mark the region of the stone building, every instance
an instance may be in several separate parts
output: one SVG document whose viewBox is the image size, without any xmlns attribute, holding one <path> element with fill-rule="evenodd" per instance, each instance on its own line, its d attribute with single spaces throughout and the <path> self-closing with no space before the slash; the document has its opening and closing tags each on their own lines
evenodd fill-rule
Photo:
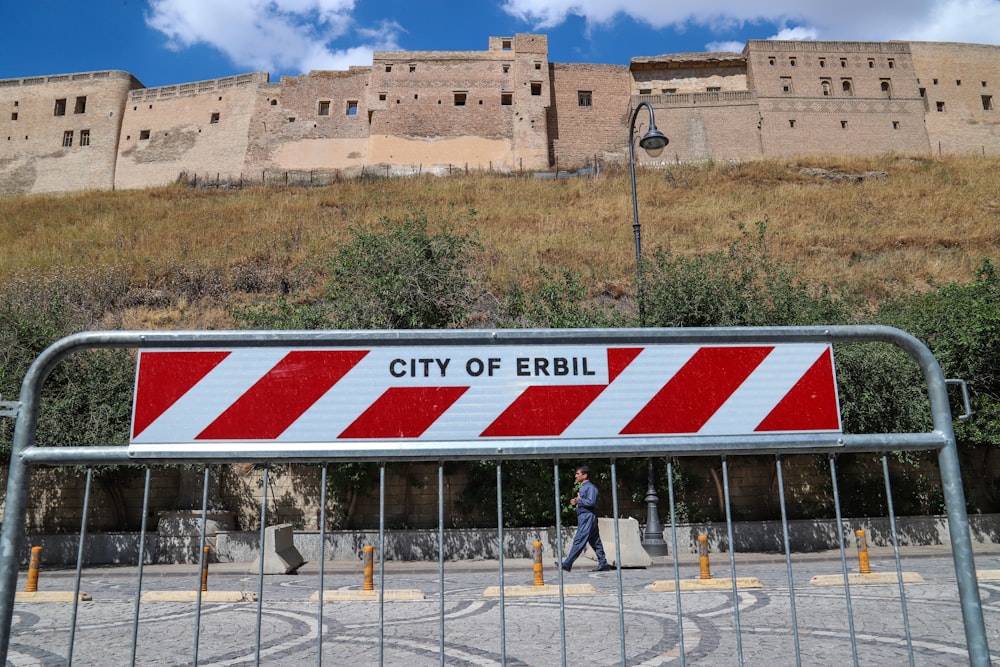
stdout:
<svg viewBox="0 0 1000 667">
<path fill-rule="evenodd" d="M 97 189 L 109 189 L 114 185 L 120 132 L 126 100 L 131 90 L 142 90 L 142 84 L 130 74 L 120 71 L 95 72 L 0 80 L 0 195 Z"/>
<path fill-rule="evenodd" d="M 375 167 L 388 173 L 446 172 L 455 169 L 510 171 L 572 168 L 594 162 L 621 162 L 628 159 L 628 133 L 633 113 L 644 100 L 654 109 L 658 128 L 671 139 L 666 151 L 654 159 L 637 150 L 636 160 L 650 164 L 706 159 L 731 160 L 828 154 L 873 155 L 1000 154 L 1000 119 L 993 96 L 1000 81 L 1000 46 L 950 43 L 750 40 L 741 53 L 687 53 L 633 58 L 629 66 L 550 63 L 545 35 L 522 34 L 490 38 L 486 51 L 376 51 L 371 65 L 342 71 L 316 71 L 271 83 L 266 72 L 147 89 L 125 72 L 98 72 L 0 81 L 0 180 L 0 195 L 162 185 L 184 174 L 212 181 L 259 181 L 289 171 L 353 172 Z M 636 130 L 644 130 L 650 120 L 639 110 Z"/>
</svg>

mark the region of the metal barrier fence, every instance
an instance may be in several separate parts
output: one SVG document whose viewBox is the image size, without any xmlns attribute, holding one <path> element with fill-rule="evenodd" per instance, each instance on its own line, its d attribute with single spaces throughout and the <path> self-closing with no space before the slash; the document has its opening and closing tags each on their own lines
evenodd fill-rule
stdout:
<svg viewBox="0 0 1000 667">
<path fill-rule="evenodd" d="M 242 461 L 335 463 L 363 461 L 380 463 L 380 510 L 378 555 L 385 552 L 385 465 L 408 461 L 438 461 L 439 515 L 437 657 L 442 666 L 450 659 L 445 625 L 454 618 L 445 608 L 443 464 L 458 460 L 494 460 L 497 468 L 497 544 L 504 545 L 502 464 L 512 459 L 545 459 L 553 462 L 557 535 L 561 535 L 559 472 L 561 459 L 611 459 L 613 514 L 619 516 L 616 459 L 635 457 L 721 456 L 728 544 L 734 544 L 729 478 L 729 458 L 747 455 L 773 455 L 781 510 L 790 625 L 795 664 L 803 664 L 781 457 L 793 454 L 827 454 L 838 525 L 843 526 L 837 483 L 836 454 L 881 452 L 907 656 L 914 665 L 915 651 L 909 621 L 886 453 L 898 450 L 937 450 L 969 664 L 991 664 L 945 379 L 935 358 L 923 344 L 905 332 L 883 326 L 720 329 L 376 332 L 88 332 L 60 340 L 39 356 L 25 377 L 19 402 L 6 407 L 16 422 L 0 547 L 0 660 L 6 664 L 15 622 L 15 595 L 26 513 L 30 469 L 34 466 L 89 466 L 65 663 L 73 660 L 92 466 L 116 464 L 146 464 L 145 500 L 149 498 L 150 466 L 184 463 L 205 465 L 200 546 L 205 547 L 209 465 Z M 579 388 L 580 375 L 595 375 L 587 363 L 587 346 L 632 351 L 659 346 L 765 346 L 849 343 L 884 342 L 902 349 L 920 366 L 927 383 L 933 427 L 929 432 L 900 434 L 846 434 L 823 426 L 796 431 L 785 424 L 773 429 L 669 430 L 615 429 L 620 435 L 555 427 L 556 437 L 540 437 L 520 428 L 524 412 L 503 428 L 499 417 L 480 437 L 468 436 L 463 415 L 436 431 L 425 424 L 414 432 L 411 416 L 401 432 L 379 433 L 382 423 L 371 422 L 362 430 L 364 413 L 335 438 L 322 425 L 301 430 L 286 440 L 264 437 L 246 425 L 282 387 L 274 385 L 234 415 L 197 427 L 194 437 L 184 434 L 188 419 L 157 425 L 170 406 L 140 411 L 138 395 L 176 372 L 177 357 L 165 356 L 144 380 L 141 357 L 130 447 L 36 447 L 34 442 L 42 385 L 53 367 L 67 355 L 89 349 L 112 348 L 203 353 L 224 350 L 336 350 L 367 354 L 389 351 L 382 361 L 394 378 L 426 385 L 435 367 L 443 378 L 450 359 L 462 359 L 467 376 L 488 375 L 511 360 L 503 356 L 513 350 L 525 354 L 525 376 L 562 375 L 563 386 Z M 643 664 L 686 663 L 686 617 L 680 575 L 672 468 L 668 490 L 675 610 L 669 613 L 676 628 L 673 657 Z M 507 664 L 507 632 L 504 552 L 499 548 L 497 659 L 474 659 L 464 652 L 462 664 Z M 320 519 L 319 595 L 315 607 L 315 662 L 322 665 L 324 654 L 325 513 Z M 745 664 L 740 597 L 733 548 L 728 548 L 735 663 Z M 144 505 L 130 646 L 131 663 L 137 662 L 147 509 Z M 843 530 L 839 530 L 842 579 L 853 665 L 860 662 Z M 254 654 L 242 657 L 257 664 L 268 655 L 261 642 L 264 595 L 264 549 L 260 549 Z M 382 406 L 416 414 L 427 422 L 442 421 L 440 411 L 429 416 L 418 391 L 404 391 Z M 617 568 L 618 664 L 629 664 L 622 567 Z M 386 624 L 385 566 L 378 564 L 377 662 L 383 665 Z M 574 608 L 566 602 L 563 572 L 558 571 L 559 657 L 567 665 L 567 616 Z M 200 589 L 194 601 L 192 664 L 198 664 L 203 601 Z M 267 524 L 267 471 L 264 467 L 260 544 Z M 533 360 L 557 348 L 568 351 L 562 362 Z M 610 362 L 602 371 L 605 389 L 622 369 Z M 621 565 L 621 540 L 616 519 L 613 553 Z M 326 465 L 322 471 L 320 507 L 326 508 Z M 489 398 L 498 388 L 490 384 L 483 393 Z M 196 380 L 173 390 L 179 396 Z M 557 557 L 563 558 L 561 540 L 556 540 Z M 432 355 L 443 350 L 455 353 L 445 358 Z M 434 402 L 445 401 L 435 387 Z M 582 420 L 588 429 L 597 422 Z"/>
</svg>

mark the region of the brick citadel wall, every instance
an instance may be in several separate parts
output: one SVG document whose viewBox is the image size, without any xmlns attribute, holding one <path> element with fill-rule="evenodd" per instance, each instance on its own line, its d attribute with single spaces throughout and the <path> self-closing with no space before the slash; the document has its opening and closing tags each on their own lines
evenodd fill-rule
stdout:
<svg viewBox="0 0 1000 667">
<path fill-rule="evenodd" d="M 896 42 L 834 42 L 750 40 L 741 53 L 692 53 L 633 58 L 629 66 L 549 63 L 546 35 L 522 34 L 490 38 L 486 51 L 376 51 L 371 65 L 342 71 L 317 71 L 272 82 L 264 72 L 148 89 L 127 72 L 111 71 L 0 80 L 0 195 L 154 186 L 169 183 L 186 174 L 205 180 L 266 180 L 269 174 L 317 170 L 443 171 L 455 168 L 512 171 L 578 167 L 592 162 L 627 162 L 630 121 L 640 102 L 649 102 L 670 144 L 658 158 L 636 150 L 636 162 L 649 164 L 708 159 L 740 160 L 813 154 L 1000 154 L 1000 117 L 994 97 L 1000 77 L 1000 46 L 950 43 Z M 649 127 L 642 109 L 635 117 L 637 135 Z"/>
</svg>

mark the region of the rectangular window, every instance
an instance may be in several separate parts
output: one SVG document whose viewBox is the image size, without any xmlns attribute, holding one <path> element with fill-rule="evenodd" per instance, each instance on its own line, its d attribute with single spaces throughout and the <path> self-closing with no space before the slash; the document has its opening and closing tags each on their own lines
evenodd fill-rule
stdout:
<svg viewBox="0 0 1000 667">
<path fill-rule="evenodd" d="M 845 58 L 840 58 L 840 60 L 839 60 L 841 68 L 847 68 L 847 59 Z"/>
<path fill-rule="evenodd" d="M 462 93 L 456 92 L 454 95 L 454 106 L 466 106 L 467 94 L 463 92 Z"/>
<path fill-rule="evenodd" d="M 841 128 L 843 129 L 847 129 L 848 125 L 848 121 L 846 120 L 841 120 L 840 123 Z"/>
<path fill-rule="evenodd" d="M 392 70 L 392 66 L 391 64 L 387 64 L 386 66 L 385 64 L 385 71 L 386 73 L 390 73 Z"/>
<path fill-rule="evenodd" d="M 652 89 L 650 88 L 641 88 L 643 89 L 639 89 L 639 95 L 651 95 L 652 93 Z"/>
<path fill-rule="evenodd" d="M 328 116 L 330 113 L 330 101 L 319 101 L 318 106 L 318 115 L 323 116 Z"/>
<path fill-rule="evenodd" d="M 868 67 L 871 69 L 875 68 L 875 61 L 873 58 L 869 58 L 867 62 L 868 62 Z"/>
<path fill-rule="evenodd" d="M 503 40 L 502 43 L 502 50 L 511 50 L 512 48 L 512 44 L 511 40 Z"/>
<path fill-rule="evenodd" d="M 78 96 L 75 101 L 74 114 L 82 114 L 86 112 L 87 96 Z"/>
<path fill-rule="evenodd" d="M 662 93 L 667 94 L 676 94 L 678 89 L 674 88 L 664 88 L 666 89 L 662 89 Z"/>
<path fill-rule="evenodd" d="M 416 65 L 414 64 L 410 64 L 409 67 L 409 72 L 412 73 L 416 71 Z"/>
<path fill-rule="evenodd" d="M 900 122 L 898 121 L 892 121 L 892 126 L 893 130 L 899 130 L 900 128 Z"/>
<path fill-rule="evenodd" d="M 61 99 L 57 99 L 55 102 L 54 111 L 54 116 L 64 116 L 66 113 L 66 99 L 65 98 Z"/>
<path fill-rule="evenodd" d="M 85 129 L 80 131 L 80 145 L 81 147 L 90 145 L 90 133 L 89 129 Z"/>
<path fill-rule="evenodd" d="M 825 58 L 819 58 L 819 67 L 821 68 L 825 68 L 826 64 L 826 62 Z"/>
<path fill-rule="evenodd" d="M 707 92 L 719 92 L 721 91 L 721 87 L 715 86 L 710 86 L 706 88 Z"/>
<path fill-rule="evenodd" d="M 18 120 L 18 112 L 12 112 L 11 115 L 11 120 L 14 121 Z"/>
<path fill-rule="evenodd" d="M 592 104 L 592 91 L 586 90 L 578 91 L 578 105 L 582 107 L 590 107 Z"/>
<path fill-rule="evenodd" d="M 890 58 L 888 60 L 888 68 L 890 69 L 894 69 L 895 63 L 894 59 Z"/>
<path fill-rule="evenodd" d="M 791 77 L 781 77 L 781 84 L 782 92 L 788 94 L 792 93 L 792 81 Z"/>
<path fill-rule="evenodd" d="M 347 100 L 346 115 L 351 116 L 356 116 L 358 112 L 358 101 L 354 100 Z"/>
<path fill-rule="evenodd" d="M 64 147 L 71 147 L 73 144 L 73 137 L 74 133 L 71 129 L 70 131 L 65 131 L 64 133 L 62 145 Z"/>
<path fill-rule="evenodd" d="M 506 63 L 502 64 L 502 73 L 506 74 L 509 73 L 510 69 L 510 64 Z"/>
<path fill-rule="evenodd" d="M 379 101 L 386 101 L 387 99 L 387 93 L 385 92 L 381 92 L 378 96 Z"/>
<path fill-rule="evenodd" d="M 796 122 L 794 119 L 789 119 L 789 127 L 791 128 L 795 128 Z"/>
<path fill-rule="evenodd" d="M 220 121 L 220 113 L 218 112 L 213 112 L 210 116 L 210 123 L 213 124 L 218 124 Z"/>
<path fill-rule="evenodd" d="M 994 111 L 993 99 L 991 95 L 983 95 L 981 99 L 982 99 L 983 111 Z"/>
<path fill-rule="evenodd" d="M 150 130 L 146 129 L 148 130 L 141 130 L 139 135 L 139 139 L 142 140 L 149 140 L 150 136 Z"/>
<path fill-rule="evenodd" d="M 533 96 L 541 96 L 542 86 L 541 82 L 531 82 L 530 87 L 532 97 Z"/>
<path fill-rule="evenodd" d="M 936 102 L 936 108 L 937 112 L 944 112 L 945 110 L 945 102 L 941 101 L 937 101 L 939 102 Z"/>
<path fill-rule="evenodd" d="M 512 105 L 513 97 L 513 93 L 501 93 L 501 105 L 508 106 Z"/>
</svg>

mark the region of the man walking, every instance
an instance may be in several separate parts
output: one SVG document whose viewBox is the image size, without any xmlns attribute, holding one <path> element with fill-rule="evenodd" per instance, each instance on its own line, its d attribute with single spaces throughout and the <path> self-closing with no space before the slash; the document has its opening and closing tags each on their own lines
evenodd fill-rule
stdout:
<svg viewBox="0 0 1000 667">
<path fill-rule="evenodd" d="M 596 508 L 598 496 L 598 489 L 589 479 L 589 468 L 585 466 L 576 469 L 575 478 L 580 485 L 578 493 L 570 502 L 576 508 L 578 517 L 578 528 L 573 541 L 572 548 L 561 566 L 564 571 L 570 572 L 574 561 L 580 556 L 588 542 L 594 550 L 598 559 L 598 567 L 593 571 L 606 571 L 610 570 L 599 534 L 598 521 L 596 514 Z"/>
</svg>

